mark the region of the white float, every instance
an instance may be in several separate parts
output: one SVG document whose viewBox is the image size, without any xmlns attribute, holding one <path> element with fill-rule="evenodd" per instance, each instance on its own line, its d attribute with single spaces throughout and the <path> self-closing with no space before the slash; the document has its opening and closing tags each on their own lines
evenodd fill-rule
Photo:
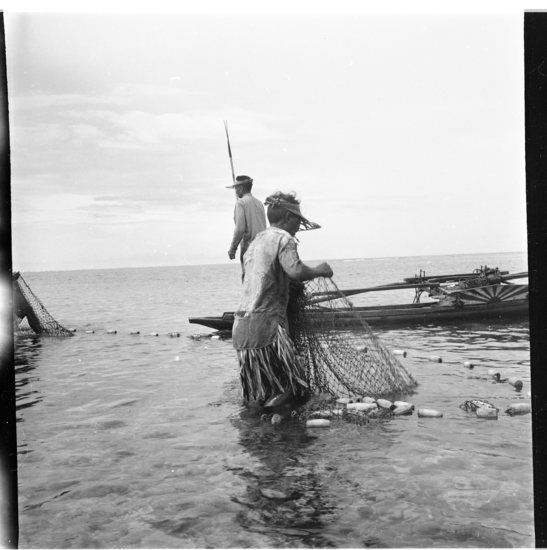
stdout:
<svg viewBox="0 0 547 550">
<path fill-rule="evenodd" d="M 411 415 L 414 409 L 414 405 L 413 405 L 409 403 L 404 403 L 399 405 L 394 409 L 392 410 L 392 414 L 396 416 L 405 415 Z"/>
<path fill-rule="evenodd" d="M 349 398 L 340 398 L 336 400 L 336 403 L 337 405 L 345 408 L 351 401 Z"/>
<path fill-rule="evenodd" d="M 443 413 L 442 412 L 435 409 L 427 408 L 419 408 L 417 412 L 418 417 L 427 417 L 438 418 L 443 417 Z"/>
<path fill-rule="evenodd" d="M 477 417 L 481 418 L 496 419 L 498 418 L 498 411 L 496 408 L 492 407 L 479 407 L 475 412 Z"/>
<path fill-rule="evenodd" d="M 377 404 L 375 403 L 367 403 L 361 402 L 363 403 L 349 403 L 347 406 L 347 410 L 350 411 L 357 411 L 366 412 L 377 408 Z"/>
<path fill-rule="evenodd" d="M 315 428 L 323 428 L 330 427 L 330 421 L 326 419 L 311 419 L 306 421 L 306 427 Z"/>
</svg>

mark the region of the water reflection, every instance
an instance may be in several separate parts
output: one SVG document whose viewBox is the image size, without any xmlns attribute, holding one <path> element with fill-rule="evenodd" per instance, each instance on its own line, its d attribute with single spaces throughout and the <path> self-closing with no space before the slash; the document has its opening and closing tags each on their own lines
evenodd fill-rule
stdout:
<svg viewBox="0 0 547 550">
<path fill-rule="evenodd" d="M 490 323 L 469 323 L 434 325 L 423 325 L 415 326 L 411 330 L 400 327 L 378 331 L 377 334 L 386 341 L 395 340 L 409 340 L 436 345 L 449 349 L 452 345 L 461 346 L 468 346 L 487 345 L 488 349 L 496 349 L 529 350 L 529 323 L 525 322 L 510 324 L 500 322 Z"/>
<path fill-rule="evenodd" d="M 246 482 L 246 492 L 244 497 L 231 497 L 234 501 L 242 505 L 242 509 L 237 515 L 237 521 L 245 530 L 264 534 L 271 538 L 273 546 L 295 546 L 331 547 L 335 545 L 322 535 L 323 526 L 333 518 L 336 507 L 329 499 L 327 489 L 316 471 L 319 466 L 309 459 L 314 455 L 306 451 L 316 438 L 308 433 L 303 425 L 296 421 L 287 421 L 281 426 L 272 426 L 269 422 L 263 421 L 244 410 L 231 421 L 239 431 L 239 442 L 248 454 L 260 462 L 251 469 L 242 469 L 236 473 Z"/>
<path fill-rule="evenodd" d="M 35 388 L 32 384 L 39 380 L 38 374 L 35 369 L 37 367 L 43 345 L 39 336 L 33 335 L 16 335 L 14 356 L 15 378 L 16 402 L 16 412 L 26 408 L 31 407 L 42 401 L 43 397 Z M 17 414 L 17 422 L 22 422 L 23 418 Z"/>
</svg>

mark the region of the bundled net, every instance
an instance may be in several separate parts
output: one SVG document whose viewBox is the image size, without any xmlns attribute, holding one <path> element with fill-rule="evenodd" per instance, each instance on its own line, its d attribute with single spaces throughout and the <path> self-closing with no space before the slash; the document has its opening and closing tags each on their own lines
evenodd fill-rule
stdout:
<svg viewBox="0 0 547 550">
<path fill-rule="evenodd" d="M 13 274 L 13 290 L 14 306 L 13 310 L 15 327 L 18 329 L 25 318 L 29 326 L 36 334 L 59 336 L 72 336 L 72 332 L 68 330 L 58 323 L 50 314 L 19 273 Z"/>
<path fill-rule="evenodd" d="M 318 278 L 301 285 L 292 286 L 289 308 L 289 328 L 299 354 L 306 367 L 308 382 L 314 393 L 325 393 L 335 397 L 357 397 L 361 396 L 380 397 L 411 393 L 417 383 L 406 369 L 372 332 L 370 328 L 331 279 Z"/>
</svg>

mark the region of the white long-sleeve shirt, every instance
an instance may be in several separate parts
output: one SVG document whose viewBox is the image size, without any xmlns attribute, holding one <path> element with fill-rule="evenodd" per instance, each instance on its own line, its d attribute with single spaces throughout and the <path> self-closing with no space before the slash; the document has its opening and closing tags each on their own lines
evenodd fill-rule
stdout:
<svg viewBox="0 0 547 550">
<path fill-rule="evenodd" d="M 232 242 L 229 251 L 235 254 L 239 245 L 241 245 L 241 257 L 244 254 L 256 234 L 266 229 L 266 219 L 264 206 L 261 201 L 254 197 L 251 193 L 247 193 L 237 200 L 234 209 L 234 219 L 235 227 Z"/>
</svg>

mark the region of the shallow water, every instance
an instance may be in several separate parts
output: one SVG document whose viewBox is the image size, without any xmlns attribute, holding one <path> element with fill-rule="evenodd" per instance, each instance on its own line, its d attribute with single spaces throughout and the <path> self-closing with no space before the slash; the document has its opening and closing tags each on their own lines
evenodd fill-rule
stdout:
<svg viewBox="0 0 547 550">
<path fill-rule="evenodd" d="M 486 399 L 503 410 L 512 402 L 530 401 L 528 323 L 466 324 L 375 330 L 390 349 L 405 349 L 409 355 L 401 360 L 420 384 L 411 402 L 444 411 L 443 419 L 408 416 L 361 426 L 340 421 L 325 430 L 309 430 L 296 420 L 273 426 L 249 415 L 242 406 L 235 355 L 230 341 L 188 338 L 209 329 L 186 323 L 189 316 L 218 314 L 235 308 L 240 290 L 238 265 L 225 265 L 22 274 L 58 322 L 78 329 L 73 338 L 17 338 L 16 363 L 19 468 L 20 546 L 38 548 L 99 547 L 520 547 L 533 545 L 531 417 L 500 414 L 498 421 L 481 419 L 458 408 L 467 399 Z M 331 262 L 339 288 L 351 288 L 401 280 L 425 268 L 428 274 L 468 271 L 485 264 L 513 271 L 526 271 L 526 257 L 521 254 L 428 257 Z M 494 383 L 486 373 L 491 367 L 525 382 L 521 393 L 506 384 Z M 472 371 L 462 366 L 467 359 L 477 363 Z M 430 361 L 431 354 L 443 356 L 442 364 Z M 180 338 L 166 336 L 170 331 L 180 331 Z"/>
</svg>

